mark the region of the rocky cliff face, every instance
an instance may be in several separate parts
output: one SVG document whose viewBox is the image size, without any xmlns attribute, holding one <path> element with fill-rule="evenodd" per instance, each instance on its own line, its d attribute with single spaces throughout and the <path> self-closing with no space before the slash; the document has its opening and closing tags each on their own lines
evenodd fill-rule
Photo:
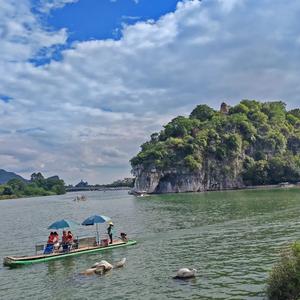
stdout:
<svg viewBox="0 0 300 300">
<path fill-rule="evenodd" d="M 156 170 L 155 167 L 145 169 L 142 165 L 138 166 L 133 169 L 133 172 L 136 177 L 134 191 L 140 193 L 169 193 L 192 192 L 197 192 L 230 189 L 242 188 L 244 185 L 241 174 L 242 168 L 242 160 L 236 159 L 224 165 L 217 161 L 209 160 L 203 164 L 202 168 L 197 172 L 191 172 L 187 169 L 172 169 L 165 171 Z"/>
</svg>

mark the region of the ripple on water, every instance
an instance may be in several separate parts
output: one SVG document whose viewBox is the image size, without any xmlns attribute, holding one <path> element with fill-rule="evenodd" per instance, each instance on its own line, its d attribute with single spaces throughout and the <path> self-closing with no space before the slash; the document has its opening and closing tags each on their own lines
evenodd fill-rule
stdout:
<svg viewBox="0 0 300 300">
<path fill-rule="evenodd" d="M 267 274 L 278 255 L 279 249 L 285 244 L 298 238 L 300 229 L 298 214 L 300 203 L 299 190 L 271 190 L 269 191 L 241 191 L 213 193 L 164 195 L 141 198 L 134 198 L 123 191 L 117 192 L 87 192 L 88 201 L 80 203 L 72 202 L 74 194 L 52 197 L 0 201 L 0 255 L 31 253 L 34 243 L 45 240 L 48 234 L 46 226 L 58 218 L 69 218 L 79 222 L 95 212 L 110 216 L 114 219 L 116 230 L 127 232 L 138 241 L 138 245 L 100 254 L 88 255 L 15 269 L 0 267 L 0 299 L 90 299 L 96 296 L 103 299 L 263 299 Z M 124 268 L 112 271 L 104 276 L 81 276 L 80 272 L 91 266 L 94 262 L 103 259 L 110 261 L 117 261 L 123 257 L 127 257 L 127 263 Z M 180 267 L 193 267 L 199 271 L 196 279 L 185 281 L 175 280 L 171 278 Z M 94 233 L 94 228 L 85 228 L 81 231 L 86 234 Z M 103 234 L 105 226 L 100 226 Z"/>
</svg>

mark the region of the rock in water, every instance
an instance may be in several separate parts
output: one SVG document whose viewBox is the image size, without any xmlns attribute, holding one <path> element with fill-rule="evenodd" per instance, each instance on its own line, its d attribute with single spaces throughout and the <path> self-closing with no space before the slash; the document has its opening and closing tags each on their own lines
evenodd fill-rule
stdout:
<svg viewBox="0 0 300 300">
<path fill-rule="evenodd" d="M 124 266 L 126 261 L 126 258 L 123 258 L 121 261 L 117 262 L 113 265 L 113 268 L 119 268 Z"/>
<path fill-rule="evenodd" d="M 196 275 L 197 270 L 196 269 L 182 268 L 178 270 L 176 276 L 172 277 L 175 279 L 186 279 L 195 277 Z"/>
</svg>

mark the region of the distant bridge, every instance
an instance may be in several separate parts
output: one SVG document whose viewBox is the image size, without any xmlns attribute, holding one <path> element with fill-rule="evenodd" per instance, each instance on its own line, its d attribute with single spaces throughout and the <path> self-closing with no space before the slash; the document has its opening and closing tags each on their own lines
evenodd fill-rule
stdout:
<svg viewBox="0 0 300 300">
<path fill-rule="evenodd" d="M 86 187 L 66 187 L 66 192 L 70 192 L 87 191 L 107 191 L 124 190 L 130 190 L 133 188 L 129 187 L 104 187 L 98 186 L 100 187 L 94 186 L 90 186 Z"/>
</svg>

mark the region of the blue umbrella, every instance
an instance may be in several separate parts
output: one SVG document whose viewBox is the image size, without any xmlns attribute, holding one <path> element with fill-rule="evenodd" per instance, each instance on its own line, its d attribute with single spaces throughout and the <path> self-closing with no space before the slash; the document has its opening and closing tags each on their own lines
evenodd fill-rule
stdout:
<svg viewBox="0 0 300 300">
<path fill-rule="evenodd" d="M 104 223 L 111 220 L 111 218 L 101 215 L 95 215 L 91 216 L 86 219 L 82 222 L 82 225 L 88 226 L 97 224 L 102 223 Z"/>
<path fill-rule="evenodd" d="M 51 224 L 48 228 L 49 229 L 62 229 L 70 227 L 76 227 L 81 224 L 79 224 L 73 221 L 65 219 L 64 219 L 57 221 Z"/>
<path fill-rule="evenodd" d="M 95 225 L 96 223 L 97 238 L 99 244 L 99 239 L 98 224 L 104 223 L 111 220 L 111 218 L 106 216 L 100 215 L 94 215 L 89 217 L 82 222 L 82 225 L 87 226 Z"/>
</svg>

